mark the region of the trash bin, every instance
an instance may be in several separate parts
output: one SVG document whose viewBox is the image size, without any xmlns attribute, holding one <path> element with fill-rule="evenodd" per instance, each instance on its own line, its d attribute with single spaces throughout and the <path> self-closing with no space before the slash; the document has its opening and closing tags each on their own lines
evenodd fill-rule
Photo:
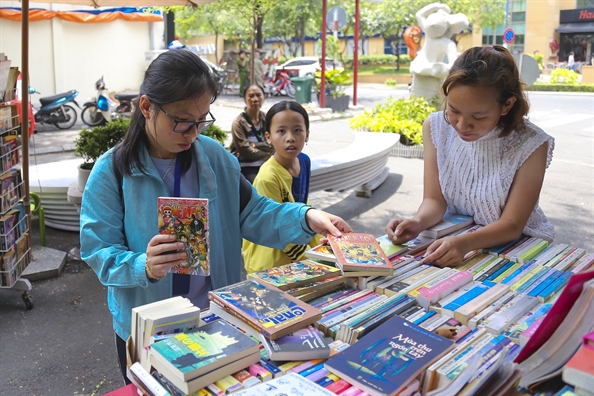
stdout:
<svg viewBox="0 0 594 396">
<path fill-rule="evenodd" d="M 312 89 L 314 81 L 314 77 L 308 76 L 302 77 L 294 77 L 290 79 L 293 83 L 295 87 L 295 100 L 299 103 L 307 103 L 311 102 L 311 97 Z"/>
</svg>

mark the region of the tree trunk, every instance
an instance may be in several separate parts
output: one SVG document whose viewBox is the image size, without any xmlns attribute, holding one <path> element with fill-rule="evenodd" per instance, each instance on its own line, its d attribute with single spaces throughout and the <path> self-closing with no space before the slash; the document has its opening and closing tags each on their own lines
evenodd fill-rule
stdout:
<svg viewBox="0 0 594 396">
<path fill-rule="evenodd" d="M 219 52 L 218 41 L 218 34 L 219 36 L 218 30 L 215 30 L 215 62 L 218 66 L 220 64 L 220 60 L 218 56 Z"/>
<path fill-rule="evenodd" d="M 262 48 L 263 44 L 263 35 L 262 31 L 263 17 L 258 15 L 256 18 L 256 43 L 258 48 Z"/>
<path fill-rule="evenodd" d="M 300 40 L 301 52 L 301 56 L 305 56 L 305 47 L 304 49 L 305 43 L 305 22 L 303 14 L 300 19 Z"/>
</svg>

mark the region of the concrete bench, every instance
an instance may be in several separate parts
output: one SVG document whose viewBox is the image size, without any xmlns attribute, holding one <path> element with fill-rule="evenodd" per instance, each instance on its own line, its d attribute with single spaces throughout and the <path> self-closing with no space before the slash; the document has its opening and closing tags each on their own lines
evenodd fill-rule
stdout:
<svg viewBox="0 0 594 396">
<path fill-rule="evenodd" d="M 311 170 L 310 191 L 329 191 L 355 188 L 357 196 L 370 197 L 373 190 L 380 186 L 386 179 L 389 172 L 386 165 L 391 152 L 398 142 L 399 135 L 387 133 L 361 132 L 354 132 L 355 138 L 352 144 L 342 149 L 326 154 L 312 158 Z"/>
</svg>

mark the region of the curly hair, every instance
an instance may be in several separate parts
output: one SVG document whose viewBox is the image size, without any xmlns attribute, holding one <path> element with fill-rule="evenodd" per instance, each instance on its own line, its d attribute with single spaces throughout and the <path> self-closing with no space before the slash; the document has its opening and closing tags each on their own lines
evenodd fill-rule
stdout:
<svg viewBox="0 0 594 396">
<path fill-rule="evenodd" d="M 516 101 L 508 113 L 500 118 L 498 125 L 502 130 L 499 136 L 505 136 L 515 129 L 521 130 L 525 128 L 525 117 L 528 113 L 530 105 L 524 92 L 525 85 L 520 79 L 519 72 L 513 57 L 507 49 L 501 46 L 490 46 L 486 47 L 476 47 L 468 49 L 457 58 L 442 86 L 443 95 L 447 98 L 450 89 L 458 85 L 481 86 L 490 86 L 496 89 L 498 93 L 496 100 L 503 107 L 510 97 L 515 97 Z"/>
</svg>

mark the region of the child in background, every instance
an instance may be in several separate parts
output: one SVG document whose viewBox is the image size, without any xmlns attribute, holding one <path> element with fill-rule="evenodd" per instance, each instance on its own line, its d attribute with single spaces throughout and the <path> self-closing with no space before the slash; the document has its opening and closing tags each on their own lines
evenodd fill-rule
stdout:
<svg viewBox="0 0 594 396">
<path fill-rule="evenodd" d="M 554 228 L 538 205 L 539 196 L 543 182 L 545 171 L 552 159 L 554 139 L 525 118 L 530 110 L 514 59 L 508 50 L 500 46 L 470 48 L 457 59 L 442 86 L 442 91 L 446 98 L 446 111 L 432 114 L 423 124 L 424 156 L 424 194 L 422 203 L 413 219 L 393 219 L 387 225 L 386 232 L 394 243 L 402 243 L 417 237 L 420 232 L 438 223 L 446 212 L 473 216 L 475 223 L 485 227 L 470 234 L 441 238 L 429 246 L 423 261 L 442 266 L 460 265 L 466 252 L 482 248 L 487 248 L 511 242 L 523 234 L 552 241 L 554 237 Z"/>
<path fill-rule="evenodd" d="M 270 198 L 280 203 L 293 202 L 308 203 L 308 198 L 311 168 L 310 158 L 302 150 L 309 137 L 309 119 L 306 110 L 295 101 L 282 101 L 272 106 L 266 115 L 266 130 L 265 135 L 266 141 L 274 146 L 275 154 L 263 164 L 253 184 L 259 194 Z M 319 243 L 321 237 L 318 233 L 308 244 L 302 245 L 289 244 L 282 250 L 275 249 L 255 244 L 244 239 L 242 249 L 247 273 L 255 272 L 301 260 L 304 258 L 304 252 Z"/>
</svg>

